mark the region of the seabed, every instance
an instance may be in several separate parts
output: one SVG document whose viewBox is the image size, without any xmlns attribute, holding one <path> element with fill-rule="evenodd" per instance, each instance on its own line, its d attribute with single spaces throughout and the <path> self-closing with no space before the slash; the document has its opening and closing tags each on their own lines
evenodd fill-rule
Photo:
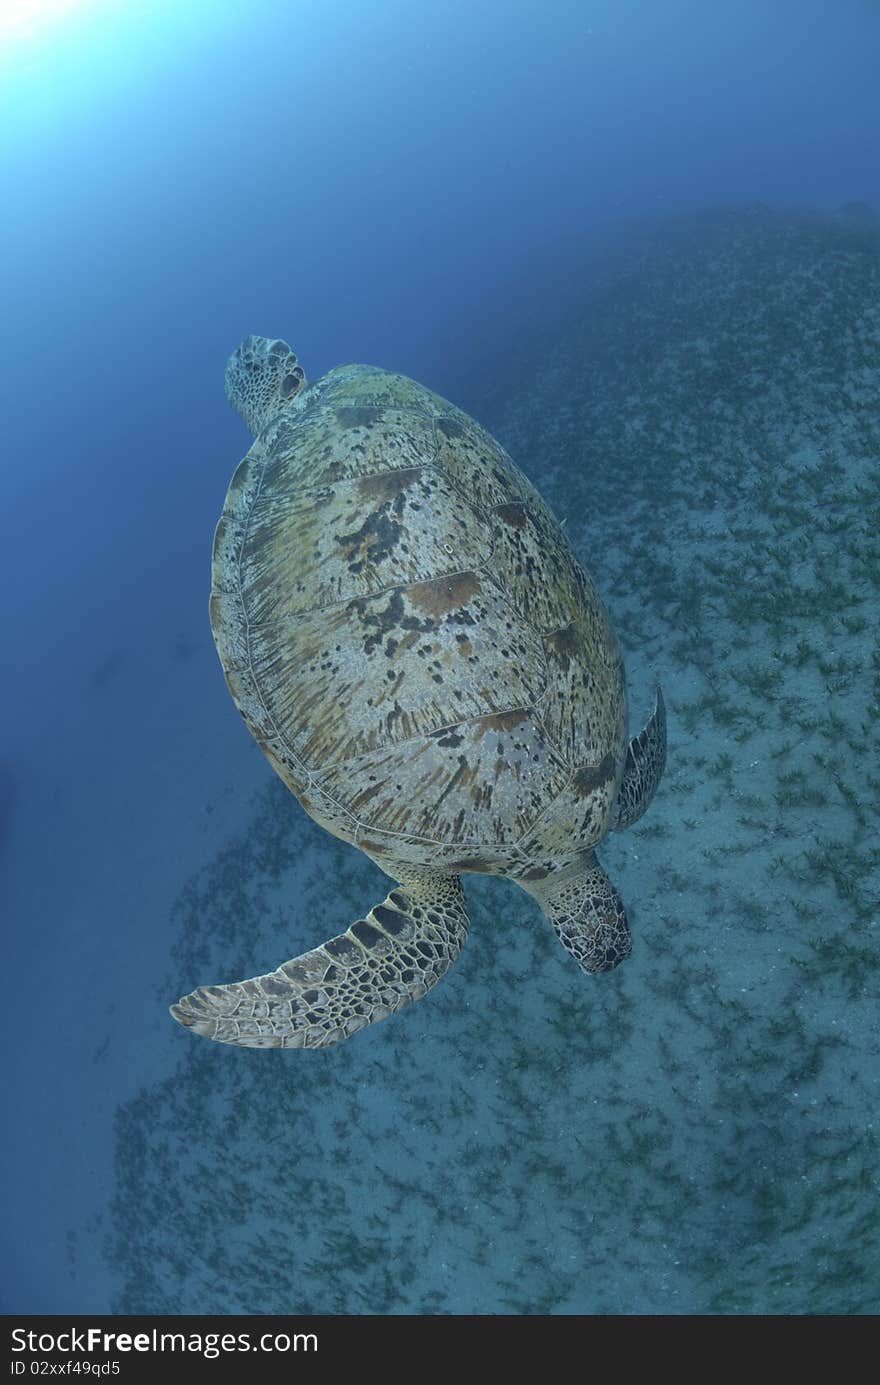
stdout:
<svg viewBox="0 0 880 1385">
<path fill-rule="evenodd" d="M 110 1218 L 70 1233 L 101 1248 L 120 1313 L 577 1314 L 873 1314 L 880 1303 L 879 1109 L 880 871 L 880 232 L 867 214 L 824 216 L 756 207 L 691 217 L 647 231 L 600 267 L 582 265 L 583 304 L 543 339 L 523 343 L 524 363 L 482 406 L 474 373 L 465 405 L 493 430 L 553 506 L 609 605 L 626 658 L 633 729 L 644 723 L 658 679 L 670 706 L 667 774 L 648 815 L 599 851 L 629 910 L 635 952 L 613 975 L 588 980 L 573 965 L 527 898 L 504 881 L 468 877 L 472 936 L 449 978 L 417 1005 L 329 1051 L 286 1053 L 234 1050 L 168 1031 L 177 1064 L 120 1107 L 115 1120 L 115 1191 Z M 267 769 L 255 796 L 244 795 L 232 831 L 207 839 L 174 908 L 175 952 L 155 999 L 159 1009 L 194 984 L 256 974 L 338 932 L 384 894 L 384 879 L 360 854 L 316 829 Z M 229 742 L 242 733 L 229 707 Z"/>
</svg>

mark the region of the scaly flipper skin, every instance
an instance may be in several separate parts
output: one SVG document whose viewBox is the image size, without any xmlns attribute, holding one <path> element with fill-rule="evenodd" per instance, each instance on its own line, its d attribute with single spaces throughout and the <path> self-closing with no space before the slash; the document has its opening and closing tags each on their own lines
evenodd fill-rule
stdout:
<svg viewBox="0 0 880 1385">
<path fill-rule="evenodd" d="M 579 866 L 558 876 L 524 886 L 535 898 L 550 921 L 563 945 L 587 974 L 611 971 L 631 953 L 631 940 L 622 899 L 598 863 L 593 852 L 587 852 Z"/>
<path fill-rule="evenodd" d="M 666 761 L 666 711 L 661 689 L 657 686 L 655 709 L 641 733 L 629 742 L 622 779 L 618 793 L 610 826 L 612 830 L 621 830 L 630 826 L 640 818 L 649 805 L 662 776 Z"/>
<path fill-rule="evenodd" d="M 186 1027 L 217 1041 L 250 1048 L 321 1048 L 336 1043 L 420 998 L 441 979 L 460 953 L 467 936 L 468 915 L 459 877 L 430 873 L 409 876 L 363 919 L 321 946 L 286 963 L 270 974 L 232 984 L 199 988 L 171 1008 L 171 1015 Z"/>
</svg>

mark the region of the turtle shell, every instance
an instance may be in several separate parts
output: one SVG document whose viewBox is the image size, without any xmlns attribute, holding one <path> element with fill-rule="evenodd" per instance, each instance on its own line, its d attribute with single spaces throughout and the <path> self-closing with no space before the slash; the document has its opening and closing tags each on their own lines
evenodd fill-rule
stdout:
<svg viewBox="0 0 880 1385">
<path fill-rule="evenodd" d="M 542 874 L 605 835 L 625 752 L 626 704 L 621 660 L 607 613 L 549 509 L 498 443 L 469 416 L 406 377 L 363 366 L 340 367 L 303 392 L 261 433 L 233 476 L 214 540 L 211 621 L 228 686 L 249 728 L 281 777 L 318 821 L 380 861 L 446 861 L 453 869 Z"/>
</svg>

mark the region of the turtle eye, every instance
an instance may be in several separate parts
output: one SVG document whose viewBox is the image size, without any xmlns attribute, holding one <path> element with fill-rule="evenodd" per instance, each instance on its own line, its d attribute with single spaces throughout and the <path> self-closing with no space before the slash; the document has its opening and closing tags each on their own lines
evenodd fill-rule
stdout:
<svg viewBox="0 0 880 1385">
<path fill-rule="evenodd" d="M 304 378 L 304 372 L 301 366 L 297 365 L 291 372 L 286 375 L 282 381 L 280 389 L 282 396 L 286 399 L 291 398 L 299 389 Z"/>
</svg>

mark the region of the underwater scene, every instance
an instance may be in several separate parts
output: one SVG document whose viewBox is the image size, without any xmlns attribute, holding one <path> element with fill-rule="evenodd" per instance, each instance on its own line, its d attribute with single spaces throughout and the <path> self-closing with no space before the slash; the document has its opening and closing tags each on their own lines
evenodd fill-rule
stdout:
<svg viewBox="0 0 880 1385">
<path fill-rule="evenodd" d="M 880 12 L 873 4 L 479 0 L 157 3 L 144 9 L 86 2 L 11 6 L 0 22 L 0 178 L 6 503 L 0 510 L 6 626 L 0 784 L 0 872 L 7 972 L 2 1310 L 8 1314 L 869 1315 L 880 1308 L 880 607 Z"/>
</svg>

